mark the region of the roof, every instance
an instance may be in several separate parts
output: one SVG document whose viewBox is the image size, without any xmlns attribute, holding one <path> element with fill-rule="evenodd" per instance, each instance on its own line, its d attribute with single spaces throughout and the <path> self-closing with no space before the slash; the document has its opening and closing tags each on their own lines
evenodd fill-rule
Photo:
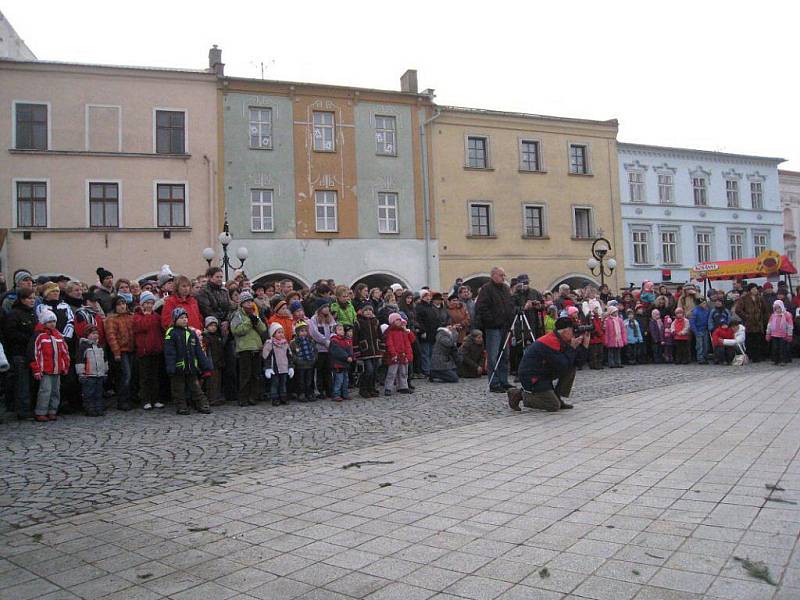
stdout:
<svg viewBox="0 0 800 600">
<path fill-rule="evenodd" d="M 800 171 L 797 171 L 780 169 L 778 171 L 779 175 L 795 176 L 799 176 L 800 178 Z"/>
<path fill-rule="evenodd" d="M 197 74 L 214 75 L 213 70 L 203 69 L 171 68 L 163 67 L 138 66 L 128 65 L 115 65 L 95 63 L 66 62 L 60 61 L 37 60 L 33 61 L 7 58 L 0 58 L 0 63 L 9 63 L 27 66 L 34 68 L 43 67 L 70 67 L 87 68 L 116 69 L 155 72 L 160 73 L 190 74 L 197 75 Z"/>
<path fill-rule="evenodd" d="M 623 148 L 665 151 L 682 152 L 688 152 L 707 155 L 717 157 L 722 157 L 743 159 L 753 159 L 763 161 L 769 161 L 779 163 L 784 162 L 788 159 L 783 158 L 741 154 L 730 153 L 689 148 L 685 148 L 644 144 L 624 142 L 618 141 L 618 147 Z"/>
<path fill-rule="evenodd" d="M 473 108 L 468 107 L 450 106 L 439 105 L 439 109 L 443 111 L 465 113 L 470 114 L 490 116 L 510 117 L 530 119 L 549 120 L 563 122 L 570 122 L 596 125 L 611 126 L 618 126 L 618 119 L 600 120 L 596 120 L 567 117 L 518 112 Z"/>
<path fill-rule="evenodd" d="M 433 94 L 422 93 L 418 92 L 405 92 L 398 90 L 392 90 L 341 85 L 310 82 L 303 82 L 280 80 L 240 77 L 232 76 L 227 76 L 223 79 L 228 82 L 242 82 L 254 84 L 264 84 L 294 86 L 307 86 L 344 91 L 356 91 L 366 93 L 388 94 L 418 98 L 416 97 L 432 100 Z"/>
</svg>

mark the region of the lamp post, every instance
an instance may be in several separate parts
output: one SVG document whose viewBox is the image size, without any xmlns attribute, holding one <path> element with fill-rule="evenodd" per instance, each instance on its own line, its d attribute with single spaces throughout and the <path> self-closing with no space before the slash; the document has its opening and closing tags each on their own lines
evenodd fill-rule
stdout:
<svg viewBox="0 0 800 600">
<path fill-rule="evenodd" d="M 591 249 L 592 257 L 588 259 L 586 263 L 592 275 L 599 275 L 601 283 L 601 288 L 605 283 L 605 277 L 610 277 L 613 273 L 617 265 L 616 259 L 612 258 L 605 259 L 607 255 L 611 250 L 611 244 L 605 237 L 599 237 L 593 241 Z"/>
<path fill-rule="evenodd" d="M 220 262 L 220 266 L 224 269 L 225 281 L 229 281 L 229 268 L 242 269 L 249 254 L 246 247 L 239 247 L 236 251 L 236 256 L 240 263 L 238 266 L 233 263 L 231 258 L 228 253 L 228 246 L 232 243 L 233 239 L 229 229 L 229 225 L 226 215 L 224 223 L 223 230 L 217 238 L 222 246 L 222 256 Z M 202 255 L 209 267 L 216 255 L 216 253 L 213 248 L 208 247 L 202 250 Z"/>
</svg>

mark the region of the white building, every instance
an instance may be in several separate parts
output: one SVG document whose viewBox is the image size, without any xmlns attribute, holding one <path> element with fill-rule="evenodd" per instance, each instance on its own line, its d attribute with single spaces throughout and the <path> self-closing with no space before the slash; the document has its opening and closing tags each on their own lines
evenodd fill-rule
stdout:
<svg viewBox="0 0 800 600">
<path fill-rule="evenodd" d="M 0 58 L 7 58 L 21 60 L 36 60 L 36 57 L 20 37 L 2 13 L 0 11 Z"/>
<path fill-rule="evenodd" d="M 777 167 L 785 159 L 636 144 L 618 143 L 619 169 L 623 227 L 626 245 L 624 251 L 627 279 L 637 285 L 647 278 L 658 283 L 664 279 L 665 271 L 670 271 L 672 282 L 681 283 L 690 280 L 689 270 L 698 263 L 754 257 L 766 249 L 784 252 L 784 232 Z"/>
<path fill-rule="evenodd" d="M 779 179 L 780 192 L 784 223 L 784 239 L 785 251 L 790 260 L 795 263 L 797 255 L 797 237 L 800 232 L 800 172 L 795 171 L 779 170 Z"/>
</svg>

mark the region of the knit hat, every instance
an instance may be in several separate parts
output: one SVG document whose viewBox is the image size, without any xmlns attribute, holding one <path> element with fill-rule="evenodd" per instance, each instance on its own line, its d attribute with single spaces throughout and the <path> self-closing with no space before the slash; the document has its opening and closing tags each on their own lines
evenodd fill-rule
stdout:
<svg viewBox="0 0 800 600">
<path fill-rule="evenodd" d="M 785 310 L 785 306 L 782 300 L 775 300 L 773 303 L 773 310 L 779 307 L 783 313 Z"/>
<path fill-rule="evenodd" d="M 363 312 L 368 310 L 373 312 L 374 314 L 374 307 L 371 302 L 367 302 L 361 306 L 358 310 L 358 312 Z"/>
<path fill-rule="evenodd" d="M 570 329 L 574 326 L 574 322 L 570 319 L 566 317 L 561 317 L 556 320 L 555 326 L 555 330 L 559 331 L 566 329 Z"/>
<path fill-rule="evenodd" d="M 573 317 L 574 315 L 578 314 L 579 311 L 577 307 L 573 306 L 568 306 L 566 309 L 567 314 L 569 317 Z"/>
<path fill-rule="evenodd" d="M 166 264 L 162 266 L 157 279 L 159 287 L 163 287 L 166 283 L 174 279 L 174 275 L 169 265 Z"/>
<path fill-rule="evenodd" d="M 140 299 L 139 300 L 140 304 L 144 304 L 146 302 L 154 302 L 154 304 L 157 300 L 156 296 L 153 293 L 146 291 L 140 295 Z"/>
<path fill-rule="evenodd" d="M 108 277 L 112 277 L 113 279 L 113 273 L 112 273 L 103 267 L 98 267 L 96 270 L 99 280 L 102 284 L 102 281 Z"/>
<path fill-rule="evenodd" d="M 15 274 L 14 279 L 14 283 L 16 287 L 20 287 L 19 286 L 23 280 L 29 279 L 33 280 L 31 273 L 25 270 L 20 270 Z"/>
<path fill-rule="evenodd" d="M 295 300 L 291 302 L 290 307 L 290 311 L 293 313 L 298 310 L 303 310 L 303 306 L 301 302 L 297 300 Z"/>
<path fill-rule="evenodd" d="M 317 312 L 321 309 L 326 306 L 329 306 L 332 302 L 331 298 L 327 297 L 322 297 L 317 299 L 315 312 Z"/>
<path fill-rule="evenodd" d="M 618 307 L 615 305 L 611 306 L 608 306 L 607 312 L 609 313 L 607 314 L 613 315 L 617 313 L 618 311 Z"/>
<path fill-rule="evenodd" d="M 401 322 L 403 321 L 402 316 L 398 313 L 391 313 L 388 318 L 388 321 L 389 325 L 393 325 L 399 321 Z"/>
<path fill-rule="evenodd" d="M 384 324 L 380 325 L 381 334 L 386 334 L 384 333 L 388 330 L 389 326 L 388 324 Z"/>
<path fill-rule="evenodd" d="M 212 315 L 205 318 L 204 322 L 204 326 L 207 327 L 211 324 L 215 324 L 219 325 L 219 321 L 216 317 Z"/>
<path fill-rule="evenodd" d="M 304 320 L 298 320 L 294 325 L 294 331 L 297 332 L 303 328 L 308 329 L 308 323 Z"/>
<path fill-rule="evenodd" d="M 277 313 L 284 307 L 288 305 L 287 304 L 284 300 L 280 300 L 280 301 L 276 303 L 273 309 L 274 312 Z M 241 298 L 240 296 L 240 300 L 241 302 Z"/>
<path fill-rule="evenodd" d="M 240 293 L 239 298 L 239 303 L 242 304 L 245 302 L 254 300 L 254 298 L 251 292 L 247 291 L 244 291 Z"/>
<path fill-rule="evenodd" d="M 180 317 L 184 315 L 188 315 L 187 311 L 183 308 L 182 307 L 178 307 L 172 310 L 172 323 L 174 324 Z"/>
<path fill-rule="evenodd" d="M 773 288 L 773 286 L 771 282 L 768 282 L 764 284 L 763 289 L 766 290 L 772 290 Z"/>
<path fill-rule="evenodd" d="M 54 312 L 48 309 L 41 310 L 39 317 L 39 322 L 44 325 L 45 324 L 52 321 L 53 322 L 57 321 L 57 318 Z"/>
<path fill-rule="evenodd" d="M 59 285 L 53 282 L 48 282 L 42 286 L 41 290 L 41 294 L 42 298 L 46 298 L 49 293 L 53 291 L 60 291 Z"/>
<path fill-rule="evenodd" d="M 396 293 L 398 291 L 403 289 L 403 287 L 402 285 L 398 283 L 395 283 L 390 286 L 389 286 L 392 291 Z"/>
<path fill-rule="evenodd" d="M 273 322 L 269 327 L 269 337 L 273 337 L 278 330 L 279 330 L 283 331 L 283 327 L 280 323 L 276 322 Z"/>
<path fill-rule="evenodd" d="M 519 274 L 516 279 L 518 284 L 525 283 L 525 284 L 529 283 L 529 277 L 528 275 L 523 273 L 524 274 Z"/>
</svg>

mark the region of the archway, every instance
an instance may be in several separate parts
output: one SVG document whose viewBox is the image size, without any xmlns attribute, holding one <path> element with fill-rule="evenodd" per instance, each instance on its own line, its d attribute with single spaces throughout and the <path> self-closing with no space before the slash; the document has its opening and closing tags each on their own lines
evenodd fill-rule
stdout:
<svg viewBox="0 0 800 600">
<path fill-rule="evenodd" d="M 402 289 L 408 289 L 409 285 L 396 275 L 384 272 L 375 272 L 364 275 L 352 283 L 351 288 L 354 289 L 358 284 L 363 283 L 365 284 L 371 289 L 376 287 L 384 290 L 393 284 L 397 283 L 404 287 Z"/>
<path fill-rule="evenodd" d="M 474 297 L 477 297 L 478 292 L 481 287 L 490 280 L 490 276 L 487 274 L 477 274 L 464 278 L 462 285 L 468 286 L 472 291 Z"/>
<path fill-rule="evenodd" d="M 583 275 L 577 274 L 571 274 L 562 277 L 550 286 L 550 288 L 553 292 L 557 292 L 560 285 L 564 284 L 569 285 L 570 289 L 580 289 L 590 285 L 597 287 L 599 287 L 599 283 L 593 279 Z"/>
<path fill-rule="evenodd" d="M 292 280 L 294 289 L 298 290 L 309 287 L 307 283 L 298 275 L 290 272 L 269 272 L 260 274 L 252 278 L 251 281 L 254 286 L 256 283 L 263 284 L 271 283 L 276 284 L 285 279 Z"/>
</svg>

